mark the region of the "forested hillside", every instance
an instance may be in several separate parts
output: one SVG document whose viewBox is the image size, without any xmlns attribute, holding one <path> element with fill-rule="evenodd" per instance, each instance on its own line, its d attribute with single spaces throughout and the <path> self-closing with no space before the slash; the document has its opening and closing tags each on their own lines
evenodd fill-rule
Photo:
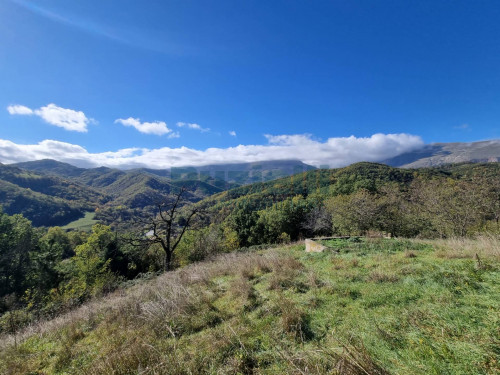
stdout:
<svg viewBox="0 0 500 375">
<path fill-rule="evenodd" d="M 133 226 L 133 219 L 148 216 L 155 204 L 171 199 L 172 192 L 185 185 L 188 189 L 188 201 L 197 201 L 205 197 L 222 191 L 223 189 L 203 181 L 193 180 L 172 180 L 146 172 L 135 171 L 127 172 L 106 168 L 87 169 L 74 167 L 68 164 L 48 160 L 38 162 L 20 163 L 20 167 L 0 165 L 0 203 L 7 214 L 22 214 L 33 222 L 34 226 L 45 226 L 64 225 L 83 216 L 85 212 L 96 211 L 95 219 L 111 225 L 127 222 L 126 226 Z M 22 169 L 23 166 L 30 169 Z"/>
<path fill-rule="evenodd" d="M 383 164 L 359 163 L 345 168 L 312 170 L 268 182 L 259 182 L 234 188 L 226 182 L 216 181 L 210 175 L 182 173 L 174 180 L 148 170 L 121 171 L 107 168 L 84 169 L 48 160 L 19 164 L 38 172 L 29 171 L 11 166 L 0 166 L 0 188 L 4 210 L 8 214 L 22 213 L 37 226 L 63 225 L 82 216 L 87 211 L 95 211 L 95 219 L 112 226 L 133 227 L 135 220 L 148 217 L 157 203 L 167 202 L 182 185 L 188 188 L 187 201 L 194 202 L 204 199 L 199 206 L 223 214 L 233 209 L 237 212 L 253 212 L 254 217 L 259 211 L 280 212 L 280 207 L 291 203 L 293 199 L 306 206 L 298 221 L 302 227 L 305 221 L 314 220 L 304 212 L 312 210 L 317 215 L 329 209 L 328 217 L 334 217 L 334 211 L 346 219 L 341 223 L 333 224 L 318 232 L 297 227 L 293 229 L 274 224 L 275 229 L 284 231 L 270 235 L 256 233 L 253 238 L 265 237 L 267 242 L 273 242 L 285 232 L 291 239 L 323 233 L 338 233 L 359 233 L 369 229 L 389 232 L 394 235 L 413 236 L 417 235 L 436 236 L 465 233 L 491 224 L 497 217 L 495 198 L 497 181 L 500 174 L 499 163 L 449 165 L 433 168 L 409 169 L 394 168 Z M 473 206 L 474 217 L 457 214 L 459 219 L 454 219 L 450 207 L 436 208 L 447 199 L 459 206 L 454 209 L 469 211 L 466 205 Z M 350 206 L 359 205 L 366 201 L 371 203 L 370 214 L 362 214 L 366 222 L 361 224 L 351 217 L 357 211 Z M 240 238 L 243 244 L 261 243 L 263 241 Z M 461 229 L 451 223 L 461 222 Z"/>
<path fill-rule="evenodd" d="M 173 168 L 169 170 L 158 170 L 142 168 L 126 171 L 104 167 L 94 168 L 79 168 L 69 164 L 47 159 L 43 160 L 0 166 L 0 189 L 4 197 L 0 202 L 4 207 L 4 211 L 10 214 L 20 213 L 31 220 L 37 226 L 65 225 L 72 221 L 84 216 L 85 212 L 95 211 L 94 219 L 110 225 L 125 228 L 133 227 L 135 222 L 148 216 L 156 204 L 167 201 L 172 198 L 172 192 L 183 186 L 188 189 L 188 201 L 194 202 L 216 193 L 255 181 L 265 181 L 314 168 L 297 161 L 274 161 L 270 162 L 212 165 L 194 168 Z M 24 189 L 30 189 L 40 194 L 34 194 Z"/>
<path fill-rule="evenodd" d="M 99 205 L 105 204 L 109 199 L 106 194 L 71 180 L 24 170 L 12 166 L 0 165 L 0 202 L 5 212 L 10 214 L 21 213 L 28 218 L 37 226 L 44 226 L 63 225 L 82 216 L 85 211 L 92 210 Z"/>
<path fill-rule="evenodd" d="M 442 167 L 411 170 L 394 168 L 385 165 L 369 163 L 359 163 L 340 169 L 311 171 L 270 182 L 245 186 L 212 196 L 198 204 L 214 212 L 226 212 L 225 223 L 238 233 L 240 244 L 247 246 L 262 243 L 274 243 L 286 238 L 293 240 L 320 235 L 357 235 L 372 231 L 407 237 L 443 237 L 457 235 L 462 236 L 488 230 L 499 230 L 500 204 L 500 163 L 451 165 Z"/>
</svg>

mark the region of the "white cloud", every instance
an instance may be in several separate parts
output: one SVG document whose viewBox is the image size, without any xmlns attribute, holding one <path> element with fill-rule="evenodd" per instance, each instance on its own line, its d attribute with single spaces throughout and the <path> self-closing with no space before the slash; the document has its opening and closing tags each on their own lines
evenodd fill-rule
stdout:
<svg viewBox="0 0 500 375">
<path fill-rule="evenodd" d="M 348 165 L 355 162 L 364 161 L 381 161 L 409 151 L 417 149 L 423 146 L 423 140 L 419 136 L 404 134 L 375 134 L 370 137 L 361 138 L 353 137 L 344 137 L 330 138 L 324 142 L 315 140 L 309 135 L 291 135 L 267 136 L 269 143 L 265 145 L 242 145 L 226 148 L 209 148 L 205 150 L 198 150 L 185 147 L 175 148 L 166 147 L 157 149 L 137 148 L 131 148 L 99 153 L 90 153 L 80 146 L 52 140 L 46 140 L 34 145 L 20 145 L 7 140 L 0 140 L 0 162 L 9 163 L 50 158 L 76 165 L 85 167 L 94 166 L 104 166 L 122 168 L 148 167 L 153 168 L 165 168 L 198 165 L 250 162 L 273 160 L 296 159 L 315 166 L 327 165 L 333 168 Z"/>
<path fill-rule="evenodd" d="M 234 130 L 232 131 L 227 132 L 230 133 L 228 134 L 234 137 L 238 136 L 237 135 L 235 131 Z"/>
<path fill-rule="evenodd" d="M 176 126 L 177 125 L 179 127 L 185 127 L 191 129 L 198 130 L 202 132 L 207 132 L 211 130 L 208 128 L 202 128 L 199 124 L 193 123 L 177 122 Z"/>
<path fill-rule="evenodd" d="M 11 105 L 7 107 L 7 111 L 12 115 L 32 115 L 33 113 L 32 109 L 22 105 Z"/>
<path fill-rule="evenodd" d="M 50 124 L 72 131 L 83 132 L 87 132 L 87 125 L 93 120 L 86 117 L 82 111 L 77 111 L 56 106 L 55 104 L 51 104 L 34 111 L 34 113 Z"/>
<path fill-rule="evenodd" d="M 168 128 L 166 123 L 161 121 L 149 122 L 141 122 L 139 118 L 133 118 L 131 117 L 127 119 L 119 119 L 115 120 L 115 123 L 119 123 L 125 126 L 129 126 L 133 127 L 142 133 L 147 134 L 151 134 L 162 135 L 167 134 L 172 132 L 172 130 Z M 172 133 L 170 137 L 172 138 L 179 137 L 178 133 Z"/>
<path fill-rule="evenodd" d="M 7 107 L 7 111 L 12 115 L 35 115 L 41 118 L 46 122 L 52 125 L 60 127 L 70 131 L 84 132 L 88 131 L 87 127 L 89 123 L 95 122 L 95 120 L 89 118 L 81 111 L 77 111 L 70 109 L 63 108 L 51 103 L 46 106 L 33 110 L 25 106 L 19 105 L 11 105 Z"/>
<path fill-rule="evenodd" d="M 171 132 L 168 136 L 168 138 L 180 138 L 180 133 L 178 132 Z"/>
</svg>

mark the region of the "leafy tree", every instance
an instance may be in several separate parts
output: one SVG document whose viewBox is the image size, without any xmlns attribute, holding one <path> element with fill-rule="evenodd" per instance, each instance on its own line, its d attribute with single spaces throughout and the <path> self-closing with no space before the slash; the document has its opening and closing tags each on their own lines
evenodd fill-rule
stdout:
<svg viewBox="0 0 500 375">
<path fill-rule="evenodd" d="M 494 222 L 496 231 L 500 232 L 500 177 L 497 176 L 492 178 L 487 179 L 485 178 L 481 179 L 478 183 L 483 187 L 485 196 L 485 212 L 488 219 Z"/>
<path fill-rule="evenodd" d="M 16 215 L 10 216 L 6 214 L 0 213 L 0 298 L 12 293 L 18 298 L 23 295 L 28 286 L 28 280 L 27 276 L 30 270 L 31 265 L 30 258 L 30 252 L 35 250 L 37 245 L 37 238 L 30 221 L 25 218 L 21 215 Z"/>
<path fill-rule="evenodd" d="M 306 232 L 310 236 L 324 236 L 330 235 L 332 230 L 332 219 L 330 214 L 324 205 L 320 205 L 315 207 L 307 214 L 303 223 L 302 227 Z"/>
<path fill-rule="evenodd" d="M 258 243 L 258 239 L 254 235 L 253 229 L 256 225 L 259 215 L 248 201 L 244 200 L 239 202 L 227 220 L 228 227 L 237 233 L 239 246 L 246 247 Z"/>
<path fill-rule="evenodd" d="M 380 194 L 376 200 L 380 208 L 380 214 L 377 221 L 378 228 L 395 236 L 412 237 L 424 232 L 429 226 L 429 222 L 416 212 L 415 208 L 416 206 L 412 199 L 411 193 L 406 190 L 402 190 L 400 185 L 396 183 L 390 183 L 383 186 L 379 189 Z"/>
<path fill-rule="evenodd" d="M 92 233 L 88 237 L 86 242 L 76 247 L 75 252 L 75 256 L 70 259 L 69 270 L 70 279 L 67 285 L 64 285 L 65 293 L 67 298 L 77 299 L 80 302 L 89 296 L 97 294 L 105 290 L 115 279 L 109 269 L 110 259 L 106 259 L 106 255 L 111 249 L 116 246 L 116 239 L 109 226 L 99 224 L 95 224 L 92 229 Z"/>
<path fill-rule="evenodd" d="M 478 227 L 484 219 L 485 201 L 485 196 L 480 186 L 470 181 L 459 180 L 459 181 L 449 178 L 444 181 L 432 180 L 413 187 L 418 194 L 420 203 L 429 219 L 438 232 L 440 236 L 449 236 L 451 235 L 464 236 L 474 227 Z"/>
<path fill-rule="evenodd" d="M 52 227 L 38 240 L 38 250 L 30 253 L 30 258 L 32 266 L 30 271 L 29 278 L 30 289 L 27 296 L 30 306 L 40 307 L 46 303 L 46 297 L 50 290 L 58 287 L 64 276 L 59 267 L 59 264 L 63 259 L 71 257 L 74 253 L 67 233 L 58 227 Z"/>
<path fill-rule="evenodd" d="M 294 197 L 275 204 L 271 207 L 265 210 L 259 211 L 259 218 L 255 226 L 254 235 L 259 239 L 259 243 L 274 243 L 279 242 L 284 238 L 284 234 L 293 241 L 298 239 L 302 236 L 303 224 L 307 215 L 311 209 L 311 203 L 300 195 Z"/>
<path fill-rule="evenodd" d="M 180 243 L 178 249 L 177 260 L 178 264 L 183 265 L 202 260 L 212 255 L 225 252 L 229 252 L 238 248 L 238 241 L 236 233 L 226 226 L 213 223 L 206 227 L 194 230 L 188 230 Z"/>
<path fill-rule="evenodd" d="M 340 234 L 363 234 L 371 229 L 380 229 L 379 221 L 382 212 L 382 208 L 377 196 L 366 190 L 360 190 L 348 196 L 343 195 L 331 198 L 327 203 L 328 210 L 332 213 L 332 223 L 334 232 Z"/>
</svg>

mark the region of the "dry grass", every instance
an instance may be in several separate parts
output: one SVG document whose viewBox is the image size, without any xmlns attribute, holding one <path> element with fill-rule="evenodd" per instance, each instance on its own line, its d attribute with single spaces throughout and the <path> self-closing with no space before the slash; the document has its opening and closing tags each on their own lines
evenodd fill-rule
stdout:
<svg viewBox="0 0 500 375">
<path fill-rule="evenodd" d="M 433 242 L 438 250 L 437 255 L 442 258 L 452 259 L 457 258 L 475 258 L 476 254 L 482 258 L 494 258 L 499 261 L 500 257 L 500 237 L 497 235 L 490 234 L 492 235 L 481 235 L 475 238 L 452 238 L 440 240 L 437 240 Z"/>
<path fill-rule="evenodd" d="M 303 264 L 298 261 L 290 256 L 282 258 L 280 262 L 273 264 L 273 272 L 269 279 L 269 290 L 280 290 L 289 288 L 297 286 L 297 278 L 304 268 Z"/>
<path fill-rule="evenodd" d="M 270 251 L 263 255 L 255 253 L 234 253 L 222 255 L 208 262 L 192 264 L 180 270 L 166 273 L 152 280 L 146 281 L 138 285 L 109 294 L 103 297 L 94 299 L 75 309 L 50 320 L 36 322 L 26 327 L 14 334 L 5 334 L 0 337 L 0 350 L 22 342 L 33 335 L 41 335 L 60 330 L 65 327 L 72 326 L 80 322 L 91 322 L 96 316 L 101 315 L 133 321 L 140 320 L 152 322 L 162 322 L 162 328 L 169 329 L 168 324 L 164 318 L 170 318 L 187 316 L 191 313 L 193 308 L 210 305 L 211 296 L 204 294 L 197 293 L 193 286 L 200 284 L 209 284 L 211 279 L 220 276 L 234 274 L 235 270 L 242 275 L 250 276 L 257 272 L 268 272 L 272 270 L 280 270 L 295 269 L 303 265 L 291 258 L 281 256 L 275 252 Z"/>
<path fill-rule="evenodd" d="M 341 375 L 389 375 L 390 373 L 374 360 L 361 341 L 357 344 L 349 343 L 344 344 L 335 340 L 339 347 L 316 347 L 309 349 L 303 348 L 303 350 L 292 352 L 287 348 L 281 347 L 277 340 L 275 349 L 283 359 L 291 365 L 287 374 L 316 375 L 330 374 Z"/>
<path fill-rule="evenodd" d="M 355 263 L 344 258 L 333 258 L 332 261 L 334 270 L 341 270 L 346 269 L 358 266 Z"/>
<path fill-rule="evenodd" d="M 335 368 L 338 374 L 343 375 L 389 375 L 389 372 L 384 369 L 374 361 L 362 344 L 356 346 L 350 345 L 343 345 L 341 353 L 336 355 L 337 359 L 337 363 Z"/>
<path fill-rule="evenodd" d="M 398 281 L 399 279 L 396 275 L 379 271 L 372 271 L 368 277 L 368 280 L 374 282 L 378 283 L 389 282 L 393 283 Z"/>
<path fill-rule="evenodd" d="M 277 304 L 278 313 L 281 317 L 281 328 L 283 332 L 289 334 L 297 340 L 303 342 L 313 337 L 309 327 L 309 320 L 307 314 L 293 301 L 284 297 Z"/>
<path fill-rule="evenodd" d="M 405 255 L 406 258 L 416 258 L 417 256 L 417 254 L 413 251 L 405 251 L 404 255 Z"/>
<path fill-rule="evenodd" d="M 351 266 L 354 267 L 354 268 L 359 266 L 359 259 L 357 258 L 353 258 L 351 261 Z"/>
<path fill-rule="evenodd" d="M 310 270 L 307 274 L 307 285 L 311 288 L 316 289 L 314 288 L 319 288 L 325 285 L 325 284 L 319 277 L 317 272 L 313 270 Z"/>
</svg>

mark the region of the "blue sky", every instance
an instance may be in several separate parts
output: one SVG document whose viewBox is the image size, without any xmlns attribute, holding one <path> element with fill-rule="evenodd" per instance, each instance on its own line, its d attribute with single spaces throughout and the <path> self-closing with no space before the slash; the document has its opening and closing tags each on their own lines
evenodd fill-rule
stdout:
<svg viewBox="0 0 500 375">
<path fill-rule="evenodd" d="M 0 2 L 0 162 L 11 162 L 51 156 L 65 161 L 126 167 L 145 164 L 157 168 L 184 164 L 296 157 L 306 162 L 336 166 L 363 159 L 378 160 L 434 142 L 470 141 L 500 138 L 500 3 L 496 1 L 208 1 L 119 1 L 7 0 Z M 300 153 L 305 144 L 311 152 Z"/>
</svg>

